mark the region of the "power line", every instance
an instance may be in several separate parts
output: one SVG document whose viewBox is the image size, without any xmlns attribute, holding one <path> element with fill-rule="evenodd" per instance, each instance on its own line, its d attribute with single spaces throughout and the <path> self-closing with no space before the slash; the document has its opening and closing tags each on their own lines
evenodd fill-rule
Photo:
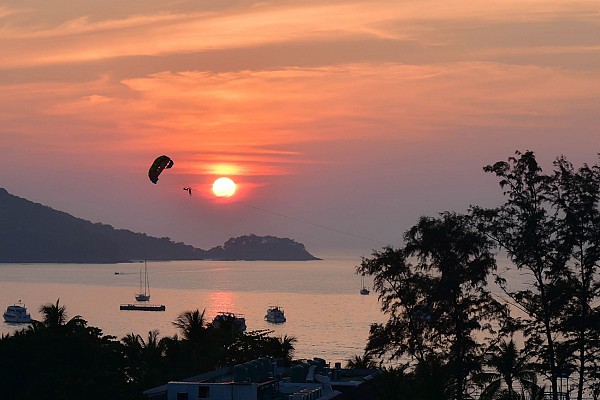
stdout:
<svg viewBox="0 0 600 400">
<path fill-rule="evenodd" d="M 378 240 L 363 236 L 352 233 L 312 222 L 298 218 L 283 214 L 264 209 L 256 206 L 241 202 L 237 201 L 233 201 L 233 203 L 250 208 L 263 212 L 281 217 L 323 229 L 354 237 L 357 238 L 366 240 L 386 246 L 390 245 L 389 243 L 385 243 Z"/>
</svg>

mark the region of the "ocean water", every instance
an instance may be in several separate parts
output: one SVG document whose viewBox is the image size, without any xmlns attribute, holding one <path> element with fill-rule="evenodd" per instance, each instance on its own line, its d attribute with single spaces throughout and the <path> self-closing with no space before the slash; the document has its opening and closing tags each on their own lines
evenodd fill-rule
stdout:
<svg viewBox="0 0 600 400">
<path fill-rule="evenodd" d="M 172 323 L 180 313 L 190 310 L 205 310 L 209 322 L 221 310 L 245 315 L 248 331 L 270 329 L 275 336 L 295 336 L 297 340 L 295 358 L 321 357 L 331 363 L 344 362 L 355 354 L 362 355 L 368 335 L 370 324 L 387 320 L 380 310 L 375 292 L 365 296 L 359 294 L 362 279 L 354 272 L 361 259 L 338 257 L 319 261 L 299 262 L 254 261 L 250 262 L 187 261 L 147 262 L 152 304 L 165 304 L 166 312 L 119 311 L 119 304 L 135 302 L 134 295 L 139 289 L 141 263 L 105 264 L 0 264 L 0 307 L 5 308 L 21 299 L 34 319 L 40 319 L 39 306 L 59 300 L 65 306 L 69 318 L 79 314 L 91 325 L 102 329 L 103 333 L 121 338 L 129 333 L 137 333 L 145 337 L 150 330 L 158 330 L 161 337 L 174 335 L 178 331 Z M 287 322 L 279 325 L 270 324 L 263 319 L 269 305 L 277 305 L 284 308 Z M 10 333 L 23 327 L 1 321 L 0 333 Z"/>
</svg>

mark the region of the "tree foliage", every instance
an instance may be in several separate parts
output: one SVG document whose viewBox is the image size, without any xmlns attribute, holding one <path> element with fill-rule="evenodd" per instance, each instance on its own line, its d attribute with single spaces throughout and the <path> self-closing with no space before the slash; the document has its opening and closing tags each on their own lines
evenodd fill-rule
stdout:
<svg viewBox="0 0 600 400">
<path fill-rule="evenodd" d="M 34 321 L 29 327 L 0 337 L 0 384 L 11 389 L 3 392 L 3 398 L 23 400 L 45 398 L 60 400 L 84 397 L 91 399 L 143 399 L 143 390 L 228 365 L 246 362 L 263 356 L 280 358 L 289 363 L 293 355 L 296 338 L 292 336 L 276 337 L 270 336 L 271 331 L 257 331 L 232 335 L 230 330 L 217 328 L 205 322 L 204 311 L 195 310 L 182 312 L 174 322 L 182 336 L 160 337 L 158 330 L 151 330 L 144 336 L 134 333 L 127 334 L 119 342 L 115 337 L 103 335 L 99 328 L 88 326 L 86 321 L 79 316 L 68 319 L 66 309 L 58 301 L 54 304 L 50 303 L 39 308 L 43 316 L 42 321 Z M 30 384 L 33 378 L 37 384 Z"/>
<path fill-rule="evenodd" d="M 379 294 L 382 310 L 390 317 L 386 323 L 372 325 L 366 352 L 394 360 L 415 360 L 418 366 L 441 364 L 448 372 L 449 382 L 454 398 L 461 399 L 465 397 L 468 374 L 478 368 L 478 359 L 484 346 L 475 339 L 475 335 L 492 335 L 495 331 L 492 321 L 501 321 L 506 309 L 492 297 L 486 288 L 488 274 L 496 268 L 494 256 L 490 251 L 492 243 L 472 227 L 468 217 L 452 213 L 442 213 L 439 218 L 424 217 L 404 235 L 404 247 L 396 250 L 388 246 L 381 252 L 374 252 L 371 258 L 363 260 L 357 270 L 360 274 L 373 276 L 374 288 Z"/>
<path fill-rule="evenodd" d="M 584 378 L 598 373 L 600 333 L 600 314 L 598 306 L 593 307 L 600 299 L 600 280 L 598 276 L 600 255 L 600 165 L 589 166 L 585 164 L 577 169 L 564 157 L 559 157 L 554 163 L 555 168 L 552 183 L 552 204 L 560 212 L 560 229 L 561 235 L 569 250 L 569 258 L 564 272 L 560 274 L 558 285 L 560 290 L 568 294 L 563 311 L 559 317 L 561 334 L 564 336 L 566 353 L 574 371 L 578 373 L 577 390 L 577 399 L 581 400 L 586 383 Z"/>
<path fill-rule="evenodd" d="M 87 326 L 87 322 L 78 316 L 67 321 L 65 308 L 57 304 L 47 304 L 40 309 L 44 317 L 43 321 L 37 321 L 28 328 L 4 337 L 0 340 L 0 385 L 5 388 L 2 397 L 9 399 L 29 399 L 50 398 L 59 400 L 79 398 L 83 394 L 90 399 L 136 399 L 140 397 L 138 390 L 127 382 L 127 378 L 124 372 L 126 367 L 121 352 L 121 344 L 112 336 L 103 335 L 99 328 Z"/>
<path fill-rule="evenodd" d="M 537 384 L 537 373 L 533 365 L 530 360 L 531 358 L 527 353 L 519 351 L 512 337 L 510 341 L 503 341 L 491 348 L 487 356 L 484 360 L 484 371 L 477 373 L 474 378 L 475 382 L 483 386 L 483 390 L 480 396 L 480 400 L 492 400 L 497 399 L 520 400 L 525 397 L 525 391 L 529 394 L 539 392 L 539 387 Z"/>
<path fill-rule="evenodd" d="M 598 164 L 592 167 L 585 165 L 577 169 L 563 157 L 556 158 L 553 174 L 544 174 L 532 151 L 528 151 L 486 167 L 485 171 L 496 175 L 507 199 L 502 206 L 492 209 L 473 208 L 472 213 L 479 222 L 479 229 L 494 239 L 499 247 L 506 250 L 516 269 L 531 275 L 530 288 L 517 288 L 498 275 L 496 283 L 527 313 L 521 324 L 527 342 L 527 350 L 539 360 L 541 370 L 550 378 L 554 399 L 558 398 L 558 375 L 578 371 L 578 399 L 582 399 L 585 376 L 591 368 L 597 368 L 597 355 L 598 333 L 598 308 L 592 306 L 599 297 L 598 262 L 600 258 L 600 220 L 599 215 L 600 177 Z"/>
</svg>

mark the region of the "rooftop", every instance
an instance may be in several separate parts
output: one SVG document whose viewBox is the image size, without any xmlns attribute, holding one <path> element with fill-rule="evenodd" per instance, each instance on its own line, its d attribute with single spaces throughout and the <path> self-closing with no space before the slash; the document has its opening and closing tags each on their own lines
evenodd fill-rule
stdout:
<svg viewBox="0 0 600 400">
<path fill-rule="evenodd" d="M 260 358 L 246 363 L 227 367 L 183 379 L 144 391 L 145 396 L 153 400 L 176 400 L 200 398 L 218 400 L 230 399 L 233 395 L 250 400 L 290 400 L 367 399 L 371 398 L 364 384 L 377 374 L 379 370 L 356 370 L 344 369 L 338 364 L 332 369 L 323 359 L 299 360 L 290 367 L 283 367 L 281 360 L 276 360 L 269 358 Z"/>
</svg>

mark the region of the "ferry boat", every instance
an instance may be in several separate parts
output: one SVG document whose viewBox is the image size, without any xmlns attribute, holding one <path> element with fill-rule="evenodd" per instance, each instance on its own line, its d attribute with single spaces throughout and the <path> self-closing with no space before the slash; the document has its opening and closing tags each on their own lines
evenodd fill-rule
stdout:
<svg viewBox="0 0 600 400">
<path fill-rule="evenodd" d="M 269 306 L 268 310 L 267 308 L 267 313 L 264 318 L 267 322 L 274 323 L 282 323 L 286 322 L 286 320 L 283 309 L 281 307 L 277 306 Z"/>
<path fill-rule="evenodd" d="M 232 324 L 232 327 L 241 333 L 246 331 L 246 324 L 244 315 L 240 314 L 236 314 L 229 312 L 220 312 L 213 318 L 212 324 L 214 327 L 219 328 L 228 324 Z"/>
<path fill-rule="evenodd" d="M 31 323 L 31 316 L 27 312 L 25 305 L 19 300 L 16 304 L 7 307 L 6 311 L 4 312 L 3 317 L 6 322 L 13 323 Z"/>
</svg>

